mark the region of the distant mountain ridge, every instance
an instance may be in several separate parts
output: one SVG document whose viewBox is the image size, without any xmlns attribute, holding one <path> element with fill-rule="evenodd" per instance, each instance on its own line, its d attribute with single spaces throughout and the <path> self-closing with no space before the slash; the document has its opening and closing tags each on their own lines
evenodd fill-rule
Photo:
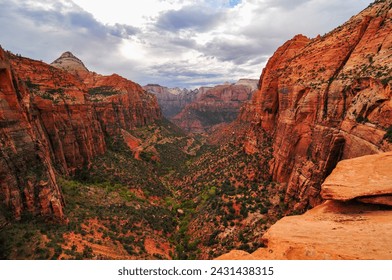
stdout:
<svg viewBox="0 0 392 280">
<path fill-rule="evenodd" d="M 156 95 L 159 104 L 162 110 L 163 115 L 167 118 L 170 119 L 181 111 L 186 105 L 190 103 L 196 99 L 198 95 L 202 90 L 198 89 L 193 90 L 185 89 L 186 88 L 181 89 L 177 87 L 175 88 L 170 88 L 156 84 L 149 84 L 142 87 L 147 91 L 155 95 Z"/>
<path fill-rule="evenodd" d="M 205 133 L 211 126 L 227 123 L 234 120 L 238 114 L 240 106 L 246 101 L 250 100 L 251 94 L 257 88 L 258 80 L 252 79 L 241 79 L 234 84 L 226 83 L 223 85 L 219 85 L 212 87 L 202 87 L 193 90 L 176 88 L 170 88 L 154 84 L 149 84 L 143 87 L 147 91 L 157 96 L 158 102 L 162 109 L 163 115 L 172 121 L 187 132 L 200 133 Z"/>
<path fill-rule="evenodd" d="M 250 79 L 240 79 L 237 83 L 231 84 L 218 85 L 214 87 L 206 89 L 204 92 L 200 92 L 195 100 L 184 107 L 182 111 L 172 118 L 172 121 L 187 132 L 198 133 L 204 133 L 208 132 L 215 127 L 229 123 L 236 119 L 243 104 L 251 99 L 253 91 L 257 89 L 258 80 Z"/>
</svg>

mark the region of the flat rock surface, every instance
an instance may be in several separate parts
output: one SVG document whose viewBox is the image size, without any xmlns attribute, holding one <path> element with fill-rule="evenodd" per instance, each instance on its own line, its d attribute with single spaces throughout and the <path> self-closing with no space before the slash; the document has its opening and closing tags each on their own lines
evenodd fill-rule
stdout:
<svg viewBox="0 0 392 280">
<path fill-rule="evenodd" d="M 375 196 L 359 198 L 357 200 L 361 202 L 373 204 L 378 204 L 383 205 L 392 206 L 392 195 L 385 195 L 381 196 Z"/>
<path fill-rule="evenodd" d="M 327 179 L 323 182 L 321 194 L 324 199 L 343 200 L 343 201 L 365 196 L 375 196 L 392 194 L 392 152 L 382 153 L 383 154 L 372 155 L 346 160 L 340 161 Z"/>
<path fill-rule="evenodd" d="M 272 226 L 263 237 L 267 242 L 267 248 L 261 248 L 251 254 L 241 253 L 234 251 L 224 255 L 218 259 L 248 259 L 297 259 L 301 260 L 312 259 L 392 259 L 392 241 L 390 237 L 392 233 L 392 209 L 374 205 L 364 204 L 357 202 L 348 202 L 328 201 L 302 215 L 285 217 Z"/>
</svg>

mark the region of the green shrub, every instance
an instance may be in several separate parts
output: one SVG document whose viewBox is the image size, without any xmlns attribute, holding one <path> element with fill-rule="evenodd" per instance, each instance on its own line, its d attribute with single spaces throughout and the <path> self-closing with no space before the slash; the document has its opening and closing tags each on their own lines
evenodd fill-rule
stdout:
<svg viewBox="0 0 392 280">
<path fill-rule="evenodd" d="M 392 124 L 386 131 L 385 136 L 384 134 L 384 139 L 385 139 L 390 143 L 392 143 Z"/>
</svg>

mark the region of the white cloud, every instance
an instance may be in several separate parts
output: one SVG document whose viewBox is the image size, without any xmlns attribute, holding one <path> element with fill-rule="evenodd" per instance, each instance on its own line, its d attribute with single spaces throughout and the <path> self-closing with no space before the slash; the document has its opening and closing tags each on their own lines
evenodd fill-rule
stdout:
<svg viewBox="0 0 392 280">
<path fill-rule="evenodd" d="M 120 0 L 1 0 L 0 24 L 3 28 L 0 34 L 0 45 L 16 53 L 50 62 L 63 52 L 69 50 L 84 61 L 85 65 L 91 70 L 105 74 L 117 73 L 142 84 L 151 83 L 158 83 L 169 86 L 194 87 L 198 85 L 220 83 L 226 81 L 234 81 L 240 78 L 258 78 L 267 59 L 279 46 L 299 33 L 312 37 L 325 33 L 336 27 L 367 6 L 371 0 L 204 0 L 200 1 L 184 0 L 145 0 L 137 2 Z"/>
</svg>

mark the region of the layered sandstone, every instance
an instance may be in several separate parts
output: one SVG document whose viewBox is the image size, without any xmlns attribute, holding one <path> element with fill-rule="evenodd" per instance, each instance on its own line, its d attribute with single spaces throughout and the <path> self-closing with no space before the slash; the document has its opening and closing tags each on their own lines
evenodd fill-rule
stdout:
<svg viewBox="0 0 392 280">
<path fill-rule="evenodd" d="M 281 46 L 270 59 L 260 77 L 259 88 L 253 96 L 251 103 L 244 106 L 238 119 L 237 124 L 251 124 L 251 128 L 244 137 L 246 151 L 252 153 L 260 151 L 262 144 L 268 141 L 273 149 L 270 162 L 270 174 L 273 180 L 287 186 L 286 203 L 290 203 L 292 209 L 304 209 L 309 206 L 315 206 L 321 202 L 320 191 L 321 182 L 328 176 L 340 160 L 392 150 L 392 144 L 384 138 L 386 131 L 392 124 L 391 80 L 392 50 L 392 20 L 391 1 L 377 1 L 362 12 L 326 35 L 311 39 L 298 35 Z"/>
<path fill-rule="evenodd" d="M 328 176 L 322 185 L 321 197 L 324 199 L 347 201 L 355 198 L 364 197 L 370 198 L 375 196 L 379 198 L 385 195 L 392 195 L 392 151 L 384 154 L 367 156 L 346 160 L 340 161 L 329 177 Z"/>
<path fill-rule="evenodd" d="M 198 96 L 198 98 L 193 102 L 189 104 L 177 115 L 172 118 L 172 121 L 187 132 L 200 133 L 204 133 L 210 131 L 215 126 L 222 124 L 231 122 L 237 118 L 241 106 L 251 98 L 252 92 L 257 82 L 252 83 L 245 80 L 237 84 L 231 84 L 219 85 L 207 90 L 206 92 Z"/>
<path fill-rule="evenodd" d="M 22 215 L 28 212 L 52 217 L 58 220 L 64 220 L 63 207 L 64 203 L 61 191 L 57 183 L 50 151 L 50 143 L 47 138 L 45 128 L 42 124 L 39 111 L 33 104 L 34 100 L 22 83 L 14 73 L 6 53 L 0 47 L 0 98 L 1 102 L 0 113 L 0 207 L 9 209 L 15 219 L 21 219 Z M 0 216 L 5 215 L 6 211 L 1 211 Z"/>
<path fill-rule="evenodd" d="M 162 111 L 162 113 L 166 118 L 170 119 L 176 115 L 187 105 L 195 100 L 199 94 L 202 94 L 205 90 L 203 88 L 192 90 L 176 88 L 170 88 L 162 86 L 155 84 L 149 84 L 143 87 L 146 91 L 156 95 L 157 99 Z"/>
<path fill-rule="evenodd" d="M 282 219 L 272 226 L 263 237 L 267 248 L 262 248 L 251 254 L 236 251 L 223 255 L 219 259 L 392 259 L 392 242 L 389 237 L 392 233 L 392 211 L 390 207 L 385 207 L 383 199 L 389 200 L 392 194 L 392 190 L 387 191 L 385 186 L 391 186 L 392 178 L 386 170 L 392 170 L 392 152 L 367 156 L 341 161 L 331 175 L 327 178 L 322 187 L 323 198 L 330 200 L 299 216 L 289 216 Z M 369 199 L 366 204 L 357 201 L 363 198 Z"/>
<path fill-rule="evenodd" d="M 0 150 L 2 154 L 0 168 L 1 204 L 11 211 L 14 217 L 18 219 L 26 212 L 63 218 L 63 199 L 55 177 L 55 173 L 70 174 L 85 166 L 89 166 L 94 158 L 106 151 L 106 137 L 119 137 L 129 141 L 128 134 L 122 132 L 151 123 L 162 118 L 155 96 L 147 93 L 138 85 L 118 75 L 104 76 L 88 71 L 80 60 L 69 53 L 65 53 L 51 66 L 42 62 L 6 53 L 1 50 L 0 62 L 1 66 L 1 95 L 4 104 L 0 108 L 1 132 L 1 143 Z"/>
<path fill-rule="evenodd" d="M 51 65 L 57 68 L 62 69 L 74 75 L 80 77 L 84 77 L 87 73 L 88 75 L 89 71 L 81 60 L 72 54 L 71 52 L 67 51 L 68 52 L 64 52 L 61 56 L 51 63 Z"/>
</svg>

